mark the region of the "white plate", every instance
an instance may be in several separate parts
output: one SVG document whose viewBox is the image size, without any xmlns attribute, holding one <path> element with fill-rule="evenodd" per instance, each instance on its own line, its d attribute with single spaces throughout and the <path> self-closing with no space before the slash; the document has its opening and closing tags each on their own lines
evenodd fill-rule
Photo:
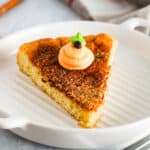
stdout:
<svg viewBox="0 0 150 150">
<path fill-rule="evenodd" d="M 79 21 L 75 22 L 71 22 L 48 24 L 39 26 L 24 30 L 0 40 L 0 110 L 12 118 L 10 123 L 9 117 L 7 121 L 3 119 L 0 120 L 0 124 L 4 128 L 8 126 L 15 133 L 23 137 L 36 142 L 57 147 L 81 149 L 84 148 L 109 148 L 113 149 L 118 148 L 122 148 L 134 142 L 140 138 L 150 133 L 150 38 L 141 33 L 127 29 L 124 26 L 107 24 L 106 23 L 94 22 Z M 25 42 L 41 38 L 69 35 L 75 34 L 78 30 L 85 34 L 95 34 L 105 32 L 114 36 L 118 41 L 118 47 L 116 51 L 110 83 L 102 118 L 98 123 L 97 129 L 83 129 L 78 126 L 76 121 L 69 115 L 57 104 L 35 86 L 30 79 L 20 72 L 16 63 L 16 52 L 19 45 Z M 13 117 L 18 118 L 14 121 Z M 18 123 L 20 118 L 23 120 Z M 9 121 L 9 124 L 5 123 Z"/>
</svg>

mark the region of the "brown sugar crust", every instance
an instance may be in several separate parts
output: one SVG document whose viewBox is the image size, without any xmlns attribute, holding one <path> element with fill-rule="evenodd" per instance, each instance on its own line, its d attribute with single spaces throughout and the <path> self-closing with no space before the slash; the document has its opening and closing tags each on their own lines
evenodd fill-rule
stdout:
<svg viewBox="0 0 150 150">
<path fill-rule="evenodd" d="M 34 42 L 32 44 L 36 47 L 34 51 L 28 51 L 28 55 L 30 60 L 32 64 L 39 68 L 41 72 L 43 77 L 42 81 L 45 82 L 49 82 L 50 85 L 57 88 L 57 89 L 65 94 L 70 98 L 76 101 L 81 107 L 86 109 L 89 110 L 95 110 L 103 103 L 105 90 L 106 90 L 106 85 L 110 70 L 109 59 L 110 55 L 110 51 L 112 47 L 112 38 L 106 34 L 99 34 L 97 35 L 93 35 L 85 36 L 86 42 L 87 42 L 86 46 L 91 49 L 95 56 L 95 59 L 91 65 L 87 68 L 83 70 L 79 70 L 73 71 L 67 70 L 60 66 L 58 62 L 58 54 L 61 47 L 69 42 L 70 37 L 62 37 L 54 39 L 50 38 L 46 39 L 42 39 Z"/>
</svg>

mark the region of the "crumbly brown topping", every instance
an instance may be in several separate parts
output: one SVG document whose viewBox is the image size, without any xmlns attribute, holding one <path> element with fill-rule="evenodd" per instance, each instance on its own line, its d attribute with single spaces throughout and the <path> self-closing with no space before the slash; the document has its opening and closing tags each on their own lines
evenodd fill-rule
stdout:
<svg viewBox="0 0 150 150">
<path fill-rule="evenodd" d="M 43 39 L 38 41 L 38 49 L 29 54 L 32 63 L 40 69 L 42 73 L 43 79 L 40 79 L 44 82 L 49 82 L 50 85 L 56 88 L 64 93 L 70 98 L 76 101 L 83 108 L 90 110 L 96 110 L 96 109 L 99 105 L 103 103 L 104 95 L 106 88 L 107 79 L 110 71 L 110 67 L 108 64 L 109 59 L 110 55 L 110 51 L 112 47 L 112 40 L 108 35 L 104 34 L 101 34 L 97 35 L 93 35 L 85 36 L 86 42 L 87 42 L 86 46 L 94 52 L 95 58 L 94 62 L 86 69 L 85 70 L 81 70 L 73 71 L 67 70 L 61 67 L 58 62 L 58 54 L 61 47 L 69 42 L 69 37 L 62 37 L 54 39 Z"/>
</svg>

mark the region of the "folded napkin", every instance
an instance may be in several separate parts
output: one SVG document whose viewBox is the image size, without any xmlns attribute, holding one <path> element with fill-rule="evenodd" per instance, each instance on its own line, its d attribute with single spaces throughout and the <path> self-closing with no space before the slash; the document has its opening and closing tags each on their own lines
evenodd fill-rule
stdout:
<svg viewBox="0 0 150 150">
<path fill-rule="evenodd" d="M 144 3 L 139 3 L 139 0 L 134 0 L 136 3 L 129 3 L 129 1 L 127 0 L 65 0 L 66 3 L 68 3 L 68 6 L 75 10 L 77 12 L 82 16 L 87 19 L 96 20 L 107 21 L 117 23 L 119 23 L 124 20 L 130 17 L 140 17 L 149 18 L 150 6 L 142 7 L 142 8 L 137 5 L 138 2 L 138 4 L 146 4 Z"/>
<path fill-rule="evenodd" d="M 65 1 L 68 5 L 70 7 L 73 9 L 82 16 L 87 19 L 92 20 L 97 20 L 106 21 L 112 23 L 121 23 L 126 20 L 133 17 L 138 17 L 150 20 L 150 5 L 145 5 L 149 2 L 150 4 L 150 0 L 132 0 L 132 2 L 131 4 L 131 0 L 65 0 Z M 149 29 L 138 28 L 141 31 L 149 34 Z"/>
</svg>

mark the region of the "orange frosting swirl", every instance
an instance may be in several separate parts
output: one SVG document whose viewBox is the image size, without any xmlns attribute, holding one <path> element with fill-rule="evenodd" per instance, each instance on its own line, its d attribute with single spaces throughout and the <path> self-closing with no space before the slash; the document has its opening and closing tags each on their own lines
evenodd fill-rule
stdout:
<svg viewBox="0 0 150 150">
<path fill-rule="evenodd" d="M 89 66 L 90 66 L 94 59 L 94 55 L 91 50 L 84 46 L 80 48 L 79 49 L 74 47 L 72 43 L 68 43 L 67 45 L 63 46 L 60 50 L 58 57 L 58 62 L 59 60 L 60 65 L 66 69 L 73 70 L 81 70 L 87 68 Z"/>
</svg>

